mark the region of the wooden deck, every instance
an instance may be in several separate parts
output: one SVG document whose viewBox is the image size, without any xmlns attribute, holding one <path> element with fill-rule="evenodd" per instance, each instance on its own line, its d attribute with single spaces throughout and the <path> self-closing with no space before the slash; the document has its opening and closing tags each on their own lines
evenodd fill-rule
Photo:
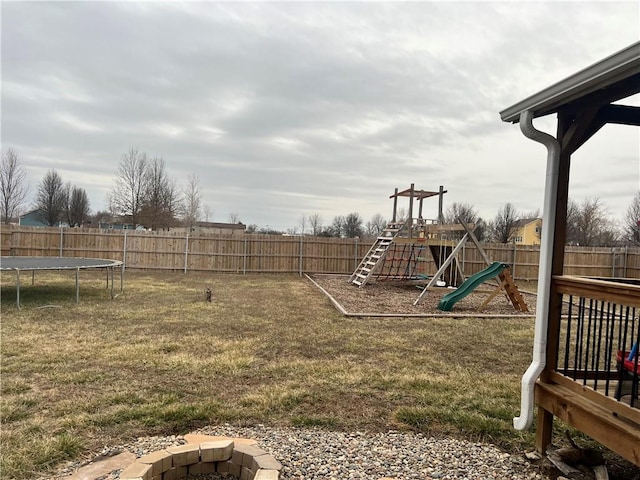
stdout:
<svg viewBox="0 0 640 480">
<path fill-rule="evenodd" d="M 640 410 L 632 408 L 621 402 L 610 403 L 604 400 L 599 393 L 574 382 L 572 386 L 564 382 L 560 383 L 550 383 L 539 381 L 536 385 L 535 394 L 536 402 L 540 408 L 549 413 L 588 435 L 603 445 L 640 467 Z"/>
<path fill-rule="evenodd" d="M 535 399 L 538 409 L 537 448 L 542 451 L 550 441 L 553 417 L 559 418 L 640 467 L 640 399 L 638 395 L 638 359 L 634 360 L 636 372 L 625 370 L 617 360 L 617 352 L 627 352 L 640 338 L 640 286 L 637 280 L 611 281 L 565 276 L 553 276 L 552 288 L 558 308 L 550 313 L 547 341 L 547 365 L 535 387 Z"/>
</svg>

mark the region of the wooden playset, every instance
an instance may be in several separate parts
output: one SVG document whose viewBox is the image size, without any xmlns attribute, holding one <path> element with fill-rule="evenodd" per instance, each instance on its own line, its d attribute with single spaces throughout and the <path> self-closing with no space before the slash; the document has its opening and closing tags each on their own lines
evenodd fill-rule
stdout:
<svg viewBox="0 0 640 480">
<path fill-rule="evenodd" d="M 474 234 L 475 226 L 467 224 L 459 219 L 457 224 L 445 224 L 442 212 L 444 189 L 441 185 L 438 191 L 416 190 L 413 183 L 410 188 L 399 192 L 397 188 L 391 197 L 394 201 L 392 220 L 376 239 L 351 276 L 348 281 L 358 287 L 363 287 L 369 280 L 429 280 L 414 303 L 416 306 L 430 290 L 440 287 L 453 287 L 459 290 L 449 294 L 447 303 L 441 302 L 441 310 L 450 310 L 454 303 L 470 293 L 480 284 L 489 279 L 495 278 L 499 286 L 485 302 L 484 307 L 498 292 L 503 292 L 517 310 L 527 313 L 528 309 L 510 274 L 506 263 L 500 269 L 490 261 Z M 462 264 L 458 260 L 458 255 L 468 240 L 473 242 L 488 267 L 466 279 Z M 439 196 L 438 219 L 423 219 L 423 199 Z M 409 197 L 409 207 L 407 219 L 398 219 L 398 201 L 400 197 Z M 431 258 L 438 270 L 431 278 L 426 273 L 427 263 Z M 413 218 L 415 200 L 419 201 L 418 216 Z M 460 240 L 452 240 L 451 237 L 458 236 L 464 232 Z"/>
</svg>

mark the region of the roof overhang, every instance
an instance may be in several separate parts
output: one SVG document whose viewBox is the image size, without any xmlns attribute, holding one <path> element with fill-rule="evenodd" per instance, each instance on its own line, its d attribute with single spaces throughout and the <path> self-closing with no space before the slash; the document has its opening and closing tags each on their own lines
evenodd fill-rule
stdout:
<svg viewBox="0 0 640 480">
<path fill-rule="evenodd" d="M 609 103 L 628 97 L 640 91 L 640 42 L 637 42 L 596 63 L 500 112 L 501 119 L 506 122 L 518 123 L 522 112 L 531 111 L 538 117 L 554 113 L 571 103 L 592 95 L 602 93 Z"/>
</svg>

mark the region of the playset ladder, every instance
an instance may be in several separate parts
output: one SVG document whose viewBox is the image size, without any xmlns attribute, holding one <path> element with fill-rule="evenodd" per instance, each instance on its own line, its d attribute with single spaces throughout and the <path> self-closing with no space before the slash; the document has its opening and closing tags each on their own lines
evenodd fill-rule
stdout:
<svg viewBox="0 0 640 480">
<path fill-rule="evenodd" d="M 377 239 L 349 279 L 349 282 L 361 287 L 368 281 L 374 271 L 381 263 L 394 239 L 406 224 L 402 223 L 389 223 L 382 233 Z"/>
<path fill-rule="evenodd" d="M 525 301 L 514 282 L 509 269 L 507 268 L 500 273 L 499 276 L 502 285 L 506 293 L 506 294 L 516 310 L 519 310 L 523 312 L 529 312 L 528 308 Z"/>
</svg>

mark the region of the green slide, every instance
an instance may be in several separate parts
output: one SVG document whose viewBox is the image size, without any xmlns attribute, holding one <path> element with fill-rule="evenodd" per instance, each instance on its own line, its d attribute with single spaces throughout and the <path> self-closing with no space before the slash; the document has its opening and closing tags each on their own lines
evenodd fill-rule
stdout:
<svg viewBox="0 0 640 480">
<path fill-rule="evenodd" d="M 481 284 L 487 280 L 497 276 L 505 269 L 509 267 L 508 264 L 500 262 L 494 262 L 487 268 L 471 276 L 459 287 L 451 292 L 442 297 L 438 305 L 438 309 L 445 311 L 450 311 L 457 302 L 465 297 Z"/>
</svg>

